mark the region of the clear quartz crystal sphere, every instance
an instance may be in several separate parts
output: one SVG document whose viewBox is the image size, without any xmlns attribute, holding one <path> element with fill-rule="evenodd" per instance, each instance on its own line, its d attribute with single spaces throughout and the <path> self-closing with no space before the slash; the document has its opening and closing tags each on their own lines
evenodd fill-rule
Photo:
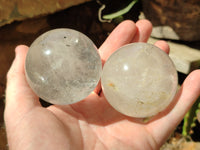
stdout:
<svg viewBox="0 0 200 150">
<path fill-rule="evenodd" d="M 133 43 L 122 47 L 112 54 L 109 58 L 104 65 L 101 80 L 102 88 L 105 96 L 107 100 L 115 109 L 123 114 L 133 117 L 144 118 L 152 116 L 164 110 L 170 103 L 172 101 L 177 89 L 177 72 L 173 63 L 167 54 L 157 47 L 153 45 L 145 43 Z"/>
<path fill-rule="evenodd" d="M 26 58 L 25 67 L 25 71 L 27 80 L 30 86 L 36 94 L 44 100 L 51 103 L 61 105 L 74 103 L 79 101 L 83 99 L 89 95 L 94 89 L 98 83 L 102 72 L 102 65 L 100 57 L 97 51 L 96 47 L 93 43 L 88 37 L 81 33 L 77 31 L 70 29 L 55 29 L 45 33 L 40 36 L 34 41 L 30 47 Z"/>
</svg>

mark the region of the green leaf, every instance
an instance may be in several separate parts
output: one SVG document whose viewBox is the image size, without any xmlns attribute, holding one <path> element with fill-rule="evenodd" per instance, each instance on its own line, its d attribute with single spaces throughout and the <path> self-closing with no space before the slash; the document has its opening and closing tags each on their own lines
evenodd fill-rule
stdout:
<svg viewBox="0 0 200 150">
<path fill-rule="evenodd" d="M 200 96 L 193 105 L 192 107 L 187 113 L 184 118 L 183 128 L 182 131 L 182 135 L 185 136 L 189 136 L 190 134 L 190 130 L 191 132 L 192 128 L 196 126 L 195 122 L 197 118 L 196 115 L 196 114 L 200 109 Z"/>
<path fill-rule="evenodd" d="M 133 0 L 129 5 L 122 9 L 116 12 L 109 14 L 103 16 L 103 20 L 104 19 L 110 20 L 116 18 L 125 14 L 130 11 L 130 9 L 134 6 L 137 1 L 138 3 L 138 0 Z"/>
</svg>

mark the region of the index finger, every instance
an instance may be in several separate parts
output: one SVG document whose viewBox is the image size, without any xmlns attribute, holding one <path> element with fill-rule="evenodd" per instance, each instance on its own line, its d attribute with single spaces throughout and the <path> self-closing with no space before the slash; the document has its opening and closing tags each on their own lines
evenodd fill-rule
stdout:
<svg viewBox="0 0 200 150">
<path fill-rule="evenodd" d="M 99 51 L 103 64 L 113 52 L 122 46 L 131 42 L 133 38 L 134 37 L 137 30 L 137 28 L 134 22 L 129 20 L 128 20 L 121 23 L 113 30 L 109 36 L 102 45 L 99 49 Z"/>
</svg>

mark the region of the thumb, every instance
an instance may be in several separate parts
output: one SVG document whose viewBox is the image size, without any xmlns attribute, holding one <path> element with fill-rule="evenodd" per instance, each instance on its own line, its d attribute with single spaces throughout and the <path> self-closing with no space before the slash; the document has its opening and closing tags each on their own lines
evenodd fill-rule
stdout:
<svg viewBox="0 0 200 150">
<path fill-rule="evenodd" d="M 6 119 L 12 116 L 12 118 L 16 118 L 21 117 L 29 111 L 34 107 L 36 106 L 40 106 L 39 100 L 38 97 L 37 97 L 29 86 L 26 80 L 24 67 L 26 55 L 28 51 L 28 47 L 26 46 L 21 45 L 21 46 L 16 47 L 15 51 L 16 55 L 14 60 L 7 74 L 7 78 L 6 95 L 6 104 L 4 116 L 6 122 Z"/>
</svg>

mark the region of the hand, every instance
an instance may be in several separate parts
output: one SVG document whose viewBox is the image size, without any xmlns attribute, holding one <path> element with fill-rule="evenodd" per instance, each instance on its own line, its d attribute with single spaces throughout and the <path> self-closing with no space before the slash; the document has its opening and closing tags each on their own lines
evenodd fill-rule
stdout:
<svg viewBox="0 0 200 150">
<path fill-rule="evenodd" d="M 10 150 L 32 150 L 46 149 L 51 150 L 64 150 L 68 149 L 75 150 L 79 150 L 83 149 L 88 150 L 102 150 L 106 149 L 111 150 L 131 150 L 135 149 L 140 150 L 157 150 L 165 141 L 179 123 L 200 94 L 200 70 L 196 70 L 189 75 L 178 92 L 177 93 L 173 102 L 166 110 L 152 118 L 148 123 L 144 123 L 139 119 L 128 117 L 121 114 L 112 108 L 107 102 L 102 93 L 98 94 L 102 90 L 99 84 L 94 92 L 82 101 L 74 104 L 61 106 L 57 105 L 52 105 L 44 109 L 40 104 L 39 99 L 33 92 L 28 85 L 25 77 L 24 68 L 25 59 L 28 49 L 26 46 L 18 46 L 16 49 L 16 57 L 7 75 L 6 104 L 4 116 L 6 125 L 8 143 Z M 99 50 L 103 62 L 105 62 L 114 51 L 123 45 L 134 42 L 146 42 L 150 35 L 152 27 L 150 22 L 146 20 L 141 20 L 136 23 L 129 21 L 122 22 L 110 35 Z M 163 41 L 159 41 L 154 44 L 161 48 L 167 53 L 169 53 L 169 46 Z"/>
</svg>

